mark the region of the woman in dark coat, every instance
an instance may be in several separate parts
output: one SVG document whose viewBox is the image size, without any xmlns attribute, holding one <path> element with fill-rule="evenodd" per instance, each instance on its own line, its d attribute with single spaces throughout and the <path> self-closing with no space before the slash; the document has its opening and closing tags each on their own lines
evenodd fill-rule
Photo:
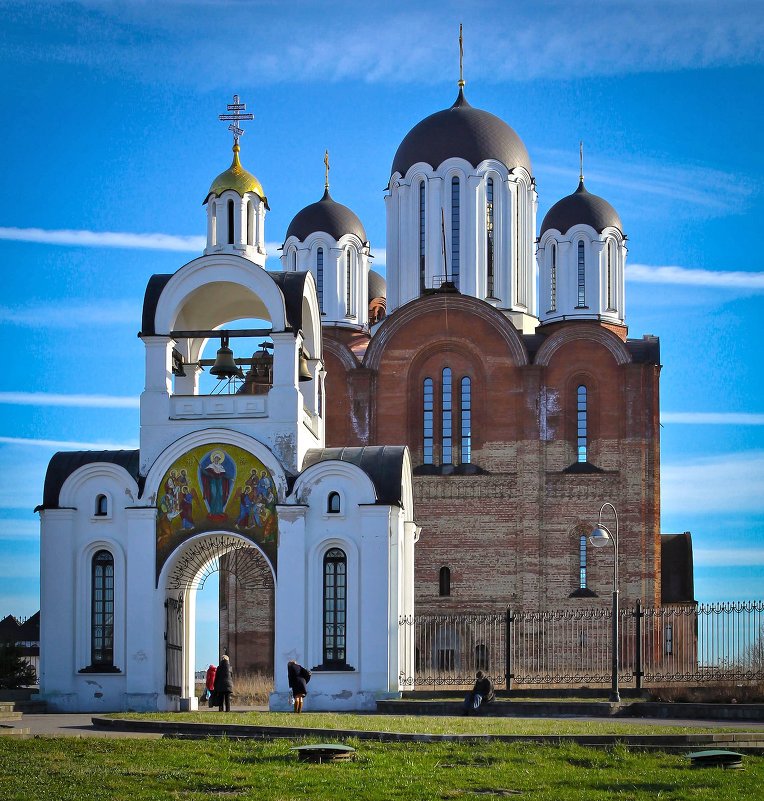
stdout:
<svg viewBox="0 0 764 801">
<path fill-rule="evenodd" d="M 311 677 L 311 672 L 299 664 L 294 660 L 288 661 L 288 682 L 294 698 L 294 712 L 299 713 L 302 711 L 304 698 L 307 693 L 307 683 Z"/>
<path fill-rule="evenodd" d="M 230 712 L 230 701 L 233 690 L 232 672 L 228 655 L 223 655 L 220 664 L 217 668 L 214 681 L 214 689 L 218 698 L 219 711 L 223 711 L 225 706 L 225 712 Z"/>
</svg>

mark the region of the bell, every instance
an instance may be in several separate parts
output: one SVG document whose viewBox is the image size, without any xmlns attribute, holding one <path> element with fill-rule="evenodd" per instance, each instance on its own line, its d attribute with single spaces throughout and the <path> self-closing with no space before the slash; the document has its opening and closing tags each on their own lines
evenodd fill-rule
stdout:
<svg viewBox="0 0 764 801">
<path fill-rule="evenodd" d="M 310 381 L 313 377 L 310 372 L 307 359 L 303 350 L 301 348 L 299 358 L 299 365 L 298 380 L 301 382 Z"/>
<path fill-rule="evenodd" d="M 228 346 L 228 337 L 223 337 L 221 341 L 221 346 L 217 352 L 215 362 L 210 369 L 210 374 L 220 379 L 230 379 L 234 377 L 244 378 L 243 373 L 240 367 L 236 363 L 234 359 L 233 352 Z"/>
</svg>

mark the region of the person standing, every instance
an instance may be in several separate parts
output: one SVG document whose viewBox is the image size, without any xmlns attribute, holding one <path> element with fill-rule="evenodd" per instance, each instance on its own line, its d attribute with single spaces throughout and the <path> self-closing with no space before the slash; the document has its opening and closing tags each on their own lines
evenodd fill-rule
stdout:
<svg viewBox="0 0 764 801">
<path fill-rule="evenodd" d="M 221 661 L 216 670 L 214 681 L 214 690 L 218 696 L 218 701 L 219 711 L 230 712 L 230 701 L 233 690 L 233 680 L 229 657 L 226 653 L 222 656 Z"/>
<path fill-rule="evenodd" d="M 205 700 L 208 700 L 214 690 L 214 684 L 216 671 L 216 667 L 214 665 L 210 664 L 206 672 L 205 679 Z"/>
<path fill-rule="evenodd" d="M 311 672 L 293 660 L 288 661 L 288 678 L 289 686 L 294 698 L 294 712 L 298 713 L 302 712 L 304 699 L 307 693 L 307 684 L 311 677 Z"/>
</svg>

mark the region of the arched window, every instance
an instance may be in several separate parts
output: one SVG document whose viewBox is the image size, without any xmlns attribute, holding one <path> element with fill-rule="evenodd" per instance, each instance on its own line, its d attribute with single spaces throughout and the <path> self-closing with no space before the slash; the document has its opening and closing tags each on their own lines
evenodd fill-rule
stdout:
<svg viewBox="0 0 764 801">
<path fill-rule="evenodd" d="M 95 511 L 95 516 L 108 516 L 108 501 L 107 496 L 103 494 L 99 494 L 96 498 Z"/>
<path fill-rule="evenodd" d="M 444 464 L 453 464 L 452 445 L 452 384 L 451 369 L 447 367 L 442 370 L 442 443 L 441 462 Z"/>
<path fill-rule="evenodd" d="M 613 283 L 613 271 L 615 264 L 615 242 L 609 238 L 607 248 L 607 273 L 606 278 L 607 286 L 606 291 L 607 309 L 610 310 L 614 308 L 612 287 Z"/>
<path fill-rule="evenodd" d="M 577 389 L 577 461 L 581 463 L 586 462 L 588 454 L 587 409 L 587 387 L 581 384 Z"/>
<path fill-rule="evenodd" d="M 210 235 L 211 241 L 211 245 L 217 245 L 217 216 L 219 208 L 219 204 L 215 203 L 213 209 L 211 213 L 211 230 Z"/>
<path fill-rule="evenodd" d="M 460 263 L 460 183 L 459 178 L 453 176 L 451 184 L 451 279 L 455 286 L 459 289 Z"/>
<path fill-rule="evenodd" d="M 460 414 L 461 451 L 460 460 L 462 464 L 467 464 L 471 462 L 471 379 L 465 376 L 461 381 Z"/>
<path fill-rule="evenodd" d="M 492 178 L 488 178 L 486 186 L 486 266 L 487 286 L 486 284 L 487 297 L 494 298 L 494 182 Z"/>
<path fill-rule="evenodd" d="M 423 384 L 423 464 L 434 464 L 433 446 L 434 445 L 433 434 L 434 385 L 432 378 L 425 378 Z"/>
<path fill-rule="evenodd" d="M 332 548 L 324 555 L 323 573 L 323 665 L 329 667 L 339 667 L 346 665 L 346 612 L 347 590 L 347 562 L 345 552 L 338 548 Z"/>
<path fill-rule="evenodd" d="M 451 579 L 450 568 L 446 566 L 440 567 L 439 576 L 439 596 L 444 597 L 451 595 Z"/>
<path fill-rule="evenodd" d="M 349 247 L 346 251 L 346 316 L 350 317 L 353 316 L 352 295 L 352 271 L 351 252 Z"/>
<path fill-rule="evenodd" d="M 587 589 L 587 535 L 581 534 L 579 542 L 579 589 Z"/>
<path fill-rule="evenodd" d="M 489 658 L 487 646 L 481 643 L 475 646 L 475 668 L 479 670 L 489 670 Z"/>
<path fill-rule="evenodd" d="M 550 296 L 550 311 L 556 311 L 557 267 L 557 250 L 556 243 L 552 243 L 551 248 L 551 255 Z"/>
<path fill-rule="evenodd" d="M 234 244 L 234 201 L 229 199 L 227 202 L 228 235 L 228 244 Z"/>
<path fill-rule="evenodd" d="M 420 293 L 424 292 L 426 285 L 425 242 L 426 244 L 426 218 L 425 195 L 425 183 L 423 179 L 419 185 L 419 262 L 420 284 Z"/>
<path fill-rule="evenodd" d="M 91 591 L 91 666 L 113 667 L 114 641 L 114 560 L 112 554 L 105 550 L 100 550 L 94 556 L 92 562 Z"/>
<path fill-rule="evenodd" d="M 322 247 L 318 247 L 316 255 L 316 278 L 320 312 L 323 311 L 324 307 L 323 300 L 323 292 L 324 252 Z"/>
<path fill-rule="evenodd" d="M 516 186 L 515 221 L 516 231 L 516 241 L 517 245 L 516 249 L 515 266 L 515 303 L 520 305 L 521 301 L 520 291 L 521 281 L 521 256 L 522 240 L 520 227 L 521 223 L 520 208 L 520 192 L 521 186 L 518 182 Z"/>
<path fill-rule="evenodd" d="M 251 200 L 248 200 L 247 205 L 247 244 L 251 246 L 254 244 L 254 208 Z"/>
<path fill-rule="evenodd" d="M 334 514 L 339 514 L 341 510 L 341 501 L 339 493 L 335 492 L 331 492 L 328 496 L 327 501 L 327 513 Z"/>
<path fill-rule="evenodd" d="M 297 264 L 296 263 L 297 259 L 296 252 L 296 248 L 292 248 L 290 255 L 290 266 L 292 271 L 296 271 Z"/>
<path fill-rule="evenodd" d="M 580 308 L 585 308 L 585 248 L 583 240 L 579 240 L 577 254 L 578 252 L 577 268 L 578 266 L 577 277 L 578 294 L 577 307 Z"/>
</svg>

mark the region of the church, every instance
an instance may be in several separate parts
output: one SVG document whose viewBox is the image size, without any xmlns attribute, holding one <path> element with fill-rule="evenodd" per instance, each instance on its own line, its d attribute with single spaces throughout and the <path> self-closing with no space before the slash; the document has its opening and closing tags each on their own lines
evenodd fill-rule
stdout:
<svg viewBox="0 0 764 801">
<path fill-rule="evenodd" d="M 294 658 L 312 669 L 311 709 L 371 709 L 378 698 L 396 697 L 414 671 L 412 634 L 399 620 L 421 613 L 463 614 L 504 609 L 572 609 L 609 604 L 614 553 L 587 554 L 588 538 L 604 501 L 619 511 L 621 599 L 657 605 L 692 602 L 692 544 L 660 535 L 659 341 L 655 336 L 628 337 L 625 300 L 626 234 L 616 209 L 586 187 L 582 168 L 575 191 L 555 203 L 537 228 L 537 193 L 530 157 L 518 133 L 498 117 L 469 104 L 461 77 L 453 105 L 429 115 L 404 136 L 392 159 L 384 200 L 387 218 L 386 277 L 371 269 L 372 247 L 359 216 L 331 196 L 327 168 L 323 197 L 295 214 L 284 235 L 280 271 L 265 270 L 266 191 L 240 159 L 241 121 L 250 118 L 237 96 L 228 108 L 234 139 L 232 164 L 213 180 L 204 199 L 207 229 L 205 252 L 172 274 L 153 275 L 146 288 L 140 334 L 145 350 L 145 387 L 140 399 L 140 448 L 136 451 L 57 453 L 48 467 L 41 506 L 41 690 L 52 710 L 194 709 L 194 607 L 196 591 L 211 571 L 220 570 L 220 644 L 238 670 L 276 670 L 272 709 L 287 708 L 283 664 Z"/>
</svg>

